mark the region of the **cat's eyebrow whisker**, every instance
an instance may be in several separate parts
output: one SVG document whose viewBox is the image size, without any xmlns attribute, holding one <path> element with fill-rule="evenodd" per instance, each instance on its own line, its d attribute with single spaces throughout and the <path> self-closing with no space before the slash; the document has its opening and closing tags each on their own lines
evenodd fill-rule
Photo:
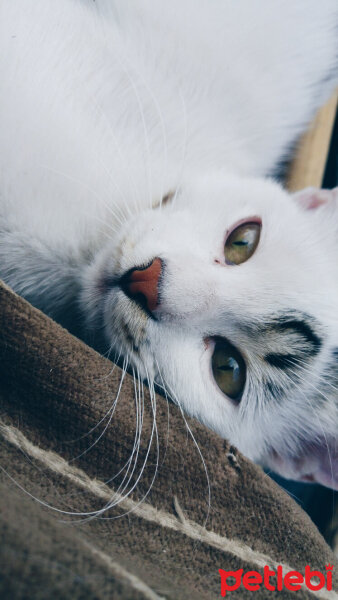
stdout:
<svg viewBox="0 0 338 600">
<path fill-rule="evenodd" d="M 130 82 L 134 90 L 135 95 L 139 108 L 144 134 L 145 146 L 147 161 L 147 167 L 146 167 L 148 182 L 147 182 L 149 198 L 149 208 L 152 209 L 152 173 L 150 157 L 151 157 L 149 137 L 143 108 L 142 103 L 135 83 L 130 76 Z"/>
<path fill-rule="evenodd" d="M 102 203 L 118 222 L 121 227 L 127 219 L 127 217 L 118 204 L 114 204 L 114 207 L 118 209 L 120 213 L 120 218 L 118 215 L 113 209 L 113 207 L 105 203 L 103 199 L 92 187 L 75 177 L 64 172 L 58 170 L 49 166 L 40 163 L 40 167 L 53 173 L 63 177 L 77 184 L 87 190 L 98 200 L 101 205 Z M 115 234 L 119 231 L 111 226 L 109 227 Z M 105 221 L 101 221 L 105 226 L 109 226 Z M 90 217 L 95 216 L 91 214 Z"/>
<path fill-rule="evenodd" d="M 117 151 L 118 155 L 125 166 L 125 170 L 128 175 L 128 180 L 132 188 L 133 202 L 136 209 L 137 209 L 137 200 L 138 196 L 137 189 L 129 164 L 128 158 L 122 153 L 121 148 L 117 141 L 117 137 L 113 129 L 110 121 L 102 107 L 91 93 L 88 97 L 92 103 L 99 112 L 107 124 L 109 133 Z M 120 53 L 114 52 L 114 60 L 119 62 L 123 73 L 131 84 L 131 78 L 127 68 L 126 62 L 128 62 L 126 56 L 122 57 Z M 106 49 L 110 52 L 111 44 L 107 37 L 107 32 L 102 21 L 100 21 L 102 35 L 106 43 Z M 125 205 L 129 208 L 125 197 Z"/>
<path fill-rule="evenodd" d="M 167 173 L 168 153 L 165 122 L 163 116 L 161 108 L 154 94 L 147 83 L 145 78 L 137 68 L 135 64 L 131 62 L 129 57 L 114 54 L 115 60 L 119 60 L 120 65 L 124 74 L 128 80 L 136 98 L 139 108 L 143 126 L 148 160 L 147 170 L 149 175 L 148 185 L 148 189 L 150 197 L 150 208 L 152 208 L 152 187 L 150 163 L 150 147 L 146 124 L 141 100 L 135 82 L 132 77 L 131 70 L 135 73 L 150 96 L 158 114 L 162 132 L 164 146 L 163 157 L 164 166 L 163 171 Z M 181 165 L 178 176 L 178 180 L 182 179 L 186 159 L 188 135 L 188 127 L 186 103 L 181 90 L 179 90 L 179 96 L 181 100 L 183 108 L 184 131 L 183 144 L 183 156 Z M 110 122 L 105 112 L 96 100 L 90 97 L 93 104 L 99 111 L 107 123 L 111 135 L 121 159 L 127 166 L 128 173 L 130 176 L 128 160 L 123 156 Z M 137 191 L 134 180 L 131 176 L 129 179 L 134 191 L 134 207 L 139 210 L 137 199 Z M 162 179 L 162 191 L 160 197 L 160 208 L 162 205 L 162 201 L 164 194 L 164 176 Z M 111 45 L 107 39 L 106 30 L 102 27 L 102 32 L 106 41 L 107 49 Z M 178 187 L 173 198 L 173 202 L 176 200 L 177 192 Z"/>
<path fill-rule="evenodd" d="M 124 213 L 122 209 L 119 205 L 114 203 L 114 205 L 112 206 L 103 200 L 102 196 L 99 201 L 107 210 L 112 216 L 119 226 L 115 225 L 109 224 L 107 222 L 95 215 L 90 214 L 89 216 L 99 221 L 106 227 L 108 226 L 111 231 L 115 234 L 118 234 L 122 226 L 127 222 L 128 216 Z M 84 215 L 89 214 L 87 213 L 83 213 Z M 117 209 L 118 213 L 114 210 Z"/>
<path fill-rule="evenodd" d="M 160 211 L 162 208 L 162 204 L 163 198 L 165 194 L 165 182 L 167 177 L 168 165 L 168 147 L 167 140 L 165 123 L 163 115 L 160 106 L 154 96 L 154 105 L 158 107 L 159 120 L 160 122 L 163 139 L 163 162 L 161 182 L 160 201 Z"/>
<path fill-rule="evenodd" d="M 111 232 L 116 235 L 117 234 L 119 230 L 117 226 L 115 228 L 113 225 L 109 224 L 102 219 L 96 215 L 89 215 L 89 213 L 81 213 L 85 216 L 90 216 L 91 219 L 93 219 L 102 225 L 106 228 L 108 227 Z M 114 241 L 114 239 L 113 235 L 109 235 L 109 233 L 108 232 L 103 230 L 102 233 L 107 237 L 109 241 Z M 122 224 L 121 222 L 120 227 Z"/>
<path fill-rule="evenodd" d="M 125 57 L 127 64 L 124 71 L 126 76 L 135 95 L 136 101 L 138 105 L 139 110 L 144 134 L 145 148 L 145 152 L 147 159 L 147 164 L 146 168 L 148 181 L 147 182 L 148 191 L 149 197 L 149 208 L 152 209 L 152 176 L 151 163 L 150 159 L 151 157 L 149 137 L 147 127 L 144 111 L 139 93 L 137 89 L 137 86 L 130 72 L 130 71 L 134 71 L 140 80 L 140 76 L 134 65 Z"/>
<path fill-rule="evenodd" d="M 182 183 L 187 154 L 188 130 L 187 108 L 185 100 L 183 94 L 181 90 L 179 90 L 179 96 L 182 103 L 182 110 L 184 122 L 183 143 L 182 147 L 183 149 L 182 160 L 180 168 L 178 174 L 178 179 L 177 177 L 178 182 L 176 186 L 175 192 L 173 196 L 172 201 L 173 206 L 174 206 L 177 198 L 180 187 Z"/>
<path fill-rule="evenodd" d="M 151 89 L 147 83 L 145 77 L 138 72 L 138 76 L 141 80 L 144 87 L 147 91 L 152 100 L 158 115 L 163 139 L 163 173 L 161 186 L 160 197 L 160 210 L 162 206 L 162 202 L 164 195 L 164 182 L 167 174 L 168 154 L 167 140 L 165 123 L 162 111 L 158 101 Z M 150 198 L 151 202 L 152 204 L 152 198 Z"/>
<path fill-rule="evenodd" d="M 111 214 L 117 218 L 114 209 L 117 209 L 122 217 L 122 221 L 120 221 L 120 225 L 127 221 L 128 217 L 133 216 L 129 206 L 128 200 L 124 196 L 120 188 L 116 183 L 116 182 L 107 168 L 101 161 L 101 165 L 103 169 L 108 176 L 109 180 L 114 186 L 120 196 L 123 200 L 123 205 L 116 202 L 113 203 L 113 205 L 104 203 L 104 205 L 108 210 Z M 123 206 L 126 210 L 126 213 L 123 209 Z"/>
<path fill-rule="evenodd" d="M 138 105 L 144 132 L 145 145 L 147 160 L 147 173 L 148 181 L 147 183 L 150 203 L 148 208 L 152 208 L 152 178 L 150 162 L 150 148 L 149 139 L 142 102 L 135 83 L 130 72 L 132 70 L 139 76 L 137 70 L 133 64 L 131 64 L 127 57 L 121 58 L 123 57 L 115 55 L 115 60 L 119 59 L 122 70 L 130 85 L 130 87 L 133 91 Z M 127 159 L 122 155 L 115 136 L 110 122 L 100 105 L 91 97 L 92 104 L 97 108 L 98 108 L 101 114 L 108 124 L 109 131 L 116 146 L 121 159 L 126 165 L 126 169 L 129 176 L 130 174 L 129 167 Z M 137 190 L 134 182 L 132 178 L 129 178 L 134 190 L 134 205 L 136 209 L 138 208 L 137 197 Z M 130 215 L 132 215 L 129 208 L 127 200 L 125 200 L 126 207 Z M 106 40 L 106 32 L 103 30 L 103 34 Z M 107 174 L 110 175 L 108 171 L 106 170 Z M 108 43 L 106 47 L 110 47 Z M 112 180 L 115 185 L 114 179 Z"/>
</svg>

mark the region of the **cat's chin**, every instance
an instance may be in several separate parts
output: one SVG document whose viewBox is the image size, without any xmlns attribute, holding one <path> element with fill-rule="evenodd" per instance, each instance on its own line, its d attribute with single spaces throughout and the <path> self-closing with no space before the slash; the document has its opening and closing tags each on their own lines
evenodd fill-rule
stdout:
<svg viewBox="0 0 338 600">
<path fill-rule="evenodd" d="M 299 456 L 293 457 L 285 457 L 274 452 L 267 465 L 284 478 L 309 483 L 316 483 L 338 491 L 338 440 L 330 439 L 332 440 L 324 439 L 321 443 L 308 445 Z"/>
</svg>

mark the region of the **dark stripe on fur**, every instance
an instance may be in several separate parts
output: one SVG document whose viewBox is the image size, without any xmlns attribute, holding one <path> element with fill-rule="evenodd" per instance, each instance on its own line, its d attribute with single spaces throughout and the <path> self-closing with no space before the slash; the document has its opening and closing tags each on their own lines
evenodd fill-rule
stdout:
<svg viewBox="0 0 338 600">
<path fill-rule="evenodd" d="M 265 392 L 265 396 L 271 398 L 276 401 L 280 402 L 283 398 L 285 395 L 285 388 L 284 388 L 279 385 L 278 385 L 271 380 L 270 379 L 263 383 L 263 385 Z"/>
<path fill-rule="evenodd" d="M 334 363 L 338 363 L 338 348 L 337 348 L 333 351 L 332 355 L 333 353 L 333 361 Z"/>
<path fill-rule="evenodd" d="M 308 353 L 311 355 L 316 355 L 320 350 L 322 345 L 322 341 L 316 333 L 312 329 L 308 323 L 302 320 L 292 319 L 287 319 L 283 318 L 277 320 L 273 325 L 276 331 L 288 331 L 293 332 L 297 334 L 305 340 L 310 346 Z"/>
<path fill-rule="evenodd" d="M 274 353 L 268 353 L 264 358 L 266 362 L 272 366 L 282 370 L 287 370 L 292 367 L 293 368 L 297 367 L 300 361 L 300 357 L 294 354 L 288 353 L 290 354 Z"/>
</svg>

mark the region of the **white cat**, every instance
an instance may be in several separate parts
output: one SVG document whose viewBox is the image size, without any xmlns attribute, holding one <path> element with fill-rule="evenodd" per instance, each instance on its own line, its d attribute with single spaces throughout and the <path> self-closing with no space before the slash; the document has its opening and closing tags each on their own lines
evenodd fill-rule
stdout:
<svg viewBox="0 0 338 600">
<path fill-rule="evenodd" d="M 0 0 L 0 276 L 24 297 L 100 349 L 109 348 L 145 377 L 162 385 L 183 409 L 234 443 L 244 454 L 288 477 L 318 482 L 338 489 L 338 310 L 338 193 L 308 190 L 293 197 L 268 177 L 287 154 L 317 109 L 331 93 L 337 80 L 338 48 L 337 40 L 338 8 L 336 0 L 95 0 Z"/>
</svg>

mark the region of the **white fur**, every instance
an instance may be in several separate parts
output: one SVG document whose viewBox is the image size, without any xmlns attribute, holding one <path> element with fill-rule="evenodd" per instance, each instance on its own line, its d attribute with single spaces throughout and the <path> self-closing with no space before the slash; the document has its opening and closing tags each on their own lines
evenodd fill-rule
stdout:
<svg viewBox="0 0 338 600">
<path fill-rule="evenodd" d="M 252 459 L 267 463 L 287 475 L 301 477 L 307 473 L 302 447 L 320 438 L 328 439 L 333 454 L 338 428 L 337 391 L 325 392 L 327 400 L 318 404 L 324 369 L 338 343 L 337 202 L 335 198 L 317 211 L 304 211 L 280 186 L 265 178 L 282 159 L 336 83 L 338 7 L 335 0 L 259 0 L 183 0 L 95 0 L 1 0 L 0 11 L 0 276 L 22 295 L 65 324 L 72 323 L 72 311 L 79 307 L 85 324 L 79 334 L 89 340 L 88 328 L 118 354 L 122 352 L 141 373 L 161 383 L 184 409 L 234 443 Z M 304 367 L 303 384 L 294 386 L 275 370 L 271 375 L 288 392 L 279 402 L 265 402 L 262 382 L 266 374 L 262 362 L 267 342 L 246 333 L 252 324 L 263 326 L 274 314 L 291 310 L 314 316 L 324 341 L 320 354 Z M 117 277 L 157 256 L 167 264 L 156 322 L 150 319 L 119 290 L 101 291 L 101 277 Z M 250 386 L 237 407 L 215 386 L 210 369 L 211 348 L 205 345 L 206 336 L 225 336 L 246 356 Z M 240 267 L 225 266 L 223 251 L 225 234 L 238 220 L 258 215 L 263 220 L 262 237 L 255 255 Z M 123 331 L 127 324 L 141 352 L 134 354 Z M 169 205 L 152 209 L 171 190 L 175 196 Z M 278 351 L 272 335 L 270 351 Z M 338 485 L 338 466 L 336 472 L 332 485 Z"/>
</svg>

